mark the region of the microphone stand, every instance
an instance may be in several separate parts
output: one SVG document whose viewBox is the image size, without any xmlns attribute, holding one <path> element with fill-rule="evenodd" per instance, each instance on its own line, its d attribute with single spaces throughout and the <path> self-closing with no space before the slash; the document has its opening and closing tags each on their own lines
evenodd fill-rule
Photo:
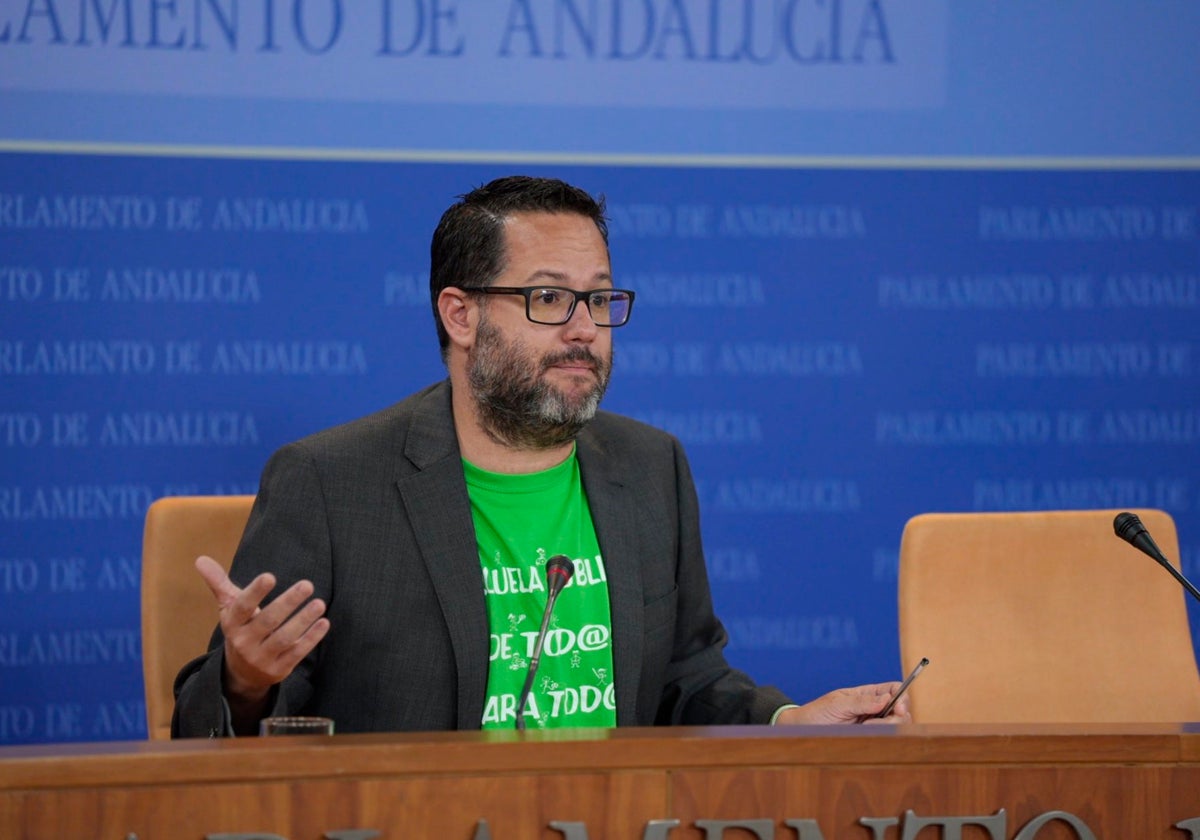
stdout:
<svg viewBox="0 0 1200 840">
<path fill-rule="evenodd" d="M 553 609 L 559 594 L 574 573 L 574 564 L 564 555 L 556 555 L 548 559 L 546 567 L 547 583 L 547 602 L 524 684 L 518 697 L 515 724 L 518 731 L 525 731 L 524 709 L 530 695 L 547 633 Z"/>
</svg>

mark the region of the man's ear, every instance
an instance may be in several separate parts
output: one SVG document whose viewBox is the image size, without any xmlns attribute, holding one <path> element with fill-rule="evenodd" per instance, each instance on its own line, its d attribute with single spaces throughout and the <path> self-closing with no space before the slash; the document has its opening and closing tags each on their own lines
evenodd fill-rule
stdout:
<svg viewBox="0 0 1200 840">
<path fill-rule="evenodd" d="M 463 290 L 453 287 L 447 287 L 440 292 L 438 298 L 438 308 L 439 316 L 452 344 L 466 349 L 473 345 L 479 310 L 477 303 Z"/>
</svg>

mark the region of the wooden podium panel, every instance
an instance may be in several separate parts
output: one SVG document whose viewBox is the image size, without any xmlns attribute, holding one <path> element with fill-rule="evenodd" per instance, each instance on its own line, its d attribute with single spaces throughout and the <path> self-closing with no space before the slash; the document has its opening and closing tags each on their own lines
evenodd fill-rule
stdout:
<svg viewBox="0 0 1200 840">
<path fill-rule="evenodd" d="M 625 825 L 640 825 L 660 815 L 665 795 L 661 778 L 639 779 L 634 775 L 574 774 L 568 777 L 544 779 L 457 775 L 450 777 L 391 779 L 300 780 L 227 784 L 166 785 L 143 788 L 114 787 L 22 795 L 14 805 L 18 819 L 6 826 L 0 819 L 0 836 L 7 838 L 129 838 L 199 838 L 216 833 L 267 833 L 293 839 L 322 837 L 325 832 L 352 829 L 376 829 L 381 837 L 420 838 L 473 838 L 478 819 L 487 819 L 494 838 L 542 836 L 534 826 L 547 826 L 551 820 L 571 820 L 586 823 L 593 838 L 630 836 L 641 837 L 641 832 L 623 833 Z M 562 837 L 555 831 L 544 836 Z"/>
<path fill-rule="evenodd" d="M 856 726 L 583 730 L 553 733 L 442 733 L 87 744 L 0 748 L 0 837 L 147 840 L 238 834 L 261 838 L 434 838 L 440 840 L 555 838 L 766 838 L 894 840 L 1054 840 L 1058 838 L 1200 838 L 1200 725 L 1101 727 Z"/>
</svg>

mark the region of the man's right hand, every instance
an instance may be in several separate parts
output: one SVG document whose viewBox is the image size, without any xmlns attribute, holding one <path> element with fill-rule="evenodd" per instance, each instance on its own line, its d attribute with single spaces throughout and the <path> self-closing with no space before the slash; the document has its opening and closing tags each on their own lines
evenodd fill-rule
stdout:
<svg viewBox="0 0 1200 840">
<path fill-rule="evenodd" d="M 324 616 L 325 604 L 320 598 L 304 603 L 313 594 L 313 584 L 307 580 L 300 580 L 264 607 L 260 606 L 262 601 L 276 586 L 276 578 L 269 573 L 260 574 L 243 589 L 236 586 L 222 567 L 210 557 L 200 555 L 195 562 L 196 568 L 213 593 L 219 608 L 221 629 L 224 636 L 225 694 L 237 719 L 240 712 L 263 706 L 272 686 L 282 681 L 296 666 L 327 634 L 331 623 Z"/>
</svg>

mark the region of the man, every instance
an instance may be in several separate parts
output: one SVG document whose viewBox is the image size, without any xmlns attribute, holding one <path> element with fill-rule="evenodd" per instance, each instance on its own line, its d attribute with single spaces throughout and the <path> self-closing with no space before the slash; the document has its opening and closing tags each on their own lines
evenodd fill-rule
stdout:
<svg viewBox="0 0 1200 840">
<path fill-rule="evenodd" d="M 442 216 L 431 245 L 431 300 L 448 379 L 373 415 L 286 446 L 270 458 L 230 577 L 209 557 L 196 561 L 221 610 L 210 653 L 186 666 L 176 682 L 175 736 L 253 733 L 264 715 L 305 714 L 333 717 L 339 732 L 513 727 L 519 713 L 528 727 L 856 721 L 881 711 L 896 683 L 839 690 L 800 707 L 730 667 L 723 657 L 726 633 L 713 613 L 700 539 L 698 504 L 687 462 L 677 440 L 656 429 L 597 409 L 612 371 L 612 330 L 627 322 L 635 293 L 613 288 L 603 206 L 578 189 L 557 180 L 510 176 L 467 193 Z M 519 711 L 516 699 L 532 658 L 546 598 L 544 563 L 559 553 L 573 559 L 576 573 L 557 601 L 534 691 Z M 908 717 L 903 699 L 891 719 Z"/>
</svg>

